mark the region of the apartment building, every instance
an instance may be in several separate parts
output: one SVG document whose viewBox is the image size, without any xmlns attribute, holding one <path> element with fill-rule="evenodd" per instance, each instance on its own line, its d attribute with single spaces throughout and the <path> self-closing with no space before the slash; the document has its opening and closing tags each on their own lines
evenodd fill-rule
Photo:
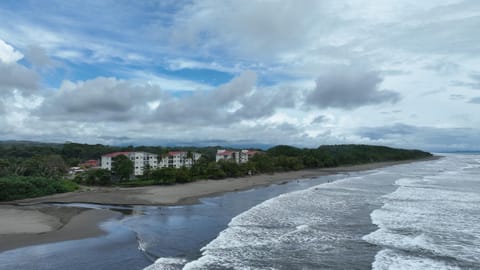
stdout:
<svg viewBox="0 0 480 270">
<path fill-rule="evenodd" d="M 221 160 L 230 161 L 238 163 L 245 163 L 249 161 L 249 159 L 259 152 L 260 151 L 250 150 L 242 150 L 238 151 L 232 150 L 218 149 L 216 155 L 216 162 L 220 161 Z"/>
<path fill-rule="evenodd" d="M 185 151 L 171 151 L 165 156 L 163 158 L 159 159 L 157 154 L 155 154 L 144 152 L 116 152 L 102 155 L 101 160 L 101 168 L 103 169 L 112 170 L 112 161 L 114 157 L 121 155 L 128 157 L 134 164 L 134 175 L 136 176 L 143 175 L 147 164 L 152 169 L 162 168 L 167 167 L 180 168 L 185 167 L 190 168 L 201 156 L 201 154 L 192 151 L 190 155 Z"/>
<path fill-rule="evenodd" d="M 163 157 L 161 163 L 162 167 L 169 167 L 180 168 L 185 167 L 189 168 L 193 166 L 193 165 L 201 156 L 201 154 L 195 152 L 191 152 L 190 157 L 187 151 L 172 151 L 168 152 L 167 156 Z"/>
<path fill-rule="evenodd" d="M 151 169 L 159 168 L 158 155 L 150 153 L 144 152 L 116 152 L 102 155 L 101 160 L 101 168 L 103 169 L 112 170 L 112 159 L 117 156 L 122 155 L 126 156 L 133 162 L 134 166 L 134 175 L 136 176 L 143 175 L 145 168 L 148 164 Z"/>
</svg>

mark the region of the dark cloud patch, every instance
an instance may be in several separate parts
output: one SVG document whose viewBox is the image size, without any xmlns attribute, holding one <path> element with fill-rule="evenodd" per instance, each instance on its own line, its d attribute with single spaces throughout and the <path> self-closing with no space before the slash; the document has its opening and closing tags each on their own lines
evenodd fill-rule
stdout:
<svg viewBox="0 0 480 270">
<path fill-rule="evenodd" d="M 475 97 L 471 99 L 470 99 L 469 103 L 478 104 L 480 104 L 480 97 Z"/>
<path fill-rule="evenodd" d="M 46 50 L 41 47 L 35 45 L 27 48 L 25 52 L 25 56 L 28 61 L 33 65 L 40 68 L 48 67 L 54 64 L 54 63 L 47 54 Z"/>
<path fill-rule="evenodd" d="M 461 100 L 465 99 L 465 95 L 457 94 L 451 94 L 449 97 L 450 100 Z"/>
<path fill-rule="evenodd" d="M 420 147 L 427 150 L 434 151 L 461 150 L 472 150 L 472 146 L 478 145 L 478 141 L 480 141 L 480 130 L 472 128 L 442 128 L 423 126 L 416 126 L 399 123 L 393 125 L 374 127 L 364 127 L 357 129 L 356 134 L 375 143 L 382 144 L 386 143 L 400 147 L 416 148 Z"/>
<path fill-rule="evenodd" d="M 289 108 L 294 107 L 295 103 L 293 96 L 292 89 L 285 88 L 283 89 L 270 89 L 258 89 L 254 94 L 245 96 L 239 100 L 242 105 L 242 107 L 234 112 L 234 117 L 240 120 L 243 119 L 253 119 L 273 115 L 278 108 Z"/>
<path fill-rule="evenodd" d="M 442 75 L 450 74 L 458 72 L 460 68 L 458 64 L 448 61 L 447 61 L 441 60 L 443 61 L 438 61 L 434 63 L 427 65 L 424 67 L 428 70 L 432 70 Z"/>
<path fill-rule="evenodd" d="M 402 110 L 394 110 L 390 111 L 384 111 L 380 112 L 381 114 L 386 115 L 394 115 L 402 112 Z"/>
<path fill-rule="evenodd" d="M 398 70 L 392 69 L 390 70 L 383 70 L 379 73 L 382 75 L 391 76 L 400 76 L 407 75 L 411 74 L 411 72 L 402 70 Z"/>
<path fill-rule="evenodd" d="M 453 86 L 459 86 L 466 87 L 477 90 L 480 90 L 480 73 L 474 73 L 476 74 L 472 74 L 469 76 L 471 80 L 466 82 L 464 81 L 454 81 L 450 84 Z"/>
<path fill-rule="evenodd" d="M 327 117 L 323 115 L 320 115 L 316 117 L 312 120 L 311 124 L 319 124 L 324 123 L 328 121 L 328 117 Z"/>
<path fill-rule="evenodd" d="M 379 127 L 372 128 L 366 127 L 362 128 L 358 130 L 357 134 L 363 137 L 366 137 L 370 139 L 375 140 L 384 139 L 392 136 L 396 136 L 401 135 L 401 136 L 413 134 L 415 131 L 415 127 L 403 124 L 395 124 L 395 125 Z"/>
<path fill-rule="evenodd" d="M 22 94 L 30 94 L 39 87 L 39 78 L 37 74 L 33 71 L 19 64 L 15 63 L 11 63 L 9 64 L 0 62 L 0 94 L 11 93 L 12 90 L 15 89 L 19 90 Z"/>
<path fill-rule="evenodd" d="M 281 131 L 285 134 L 298 134 L 299 130 L 300 129 L 296 126 L 292 124 L 288 123 L 282 123 L 280 124 L 275 126 L 275 128 Z"/>
<path fill-rule="evenodd" d="M 425 97 L 426 96 L 435 95 L 441 93 L 445 91 L 445 89 L 435 89 L 437 90 L 433 90 L 422 92 L 419 96 Z"/>
<path fill-rule="evenodd" d="M 40 116 L 50 119 L 74 120 L 87 121 L 101 121 L 105 120 L 116 121 L 122 121 L 146 115 L 144 110 L 148 110 L 147 102 L 160 98 L 161 92 L 159 88 L 153 86 L 137 85 L 127 81 L 110 78 L 99 77 L 93 80 L 78 83 L 64 82 L 60 89 L 53 96 L 45 98 L 47 99 L 37 111 Z"/>
<path fill-rule="evenodd" d="M 317 80 L 315 89 L 307 95 L 306 103 L 320 108 L 333 108 L 352 109 L 368 105 L 378 104 L 386 102 L 394 103 L 400 100 L 400 95 L 394 91 L 384 90 L 379 90 L 379 84 L 383 81 L 379 72 L 373 71 L 364 71 L 359 68 L 347 67 L 335 68 L 320 75 Z"/>
</svg>

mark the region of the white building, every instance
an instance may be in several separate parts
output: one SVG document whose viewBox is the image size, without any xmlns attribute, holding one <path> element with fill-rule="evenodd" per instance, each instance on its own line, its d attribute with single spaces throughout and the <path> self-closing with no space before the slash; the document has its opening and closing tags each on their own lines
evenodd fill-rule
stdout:
<svg viewBox="0 0 480 270">
<path fill-rule="evenodd" d="M 134 175 L 138 176 L 139 175 L 143 175 L 145 166 L 149 165 L 151 169 L 159 168 L 158 155 L 150 153 L 144 152 L 116 152 L 102 155 L 101 160 L 101 168 L 103 169 L 112 170 L 112 159 L 117 156 L 122 155 L 126 156 L 133 162 L 134 166 Z"/>
<path fill-rule="evenodd" d="M 229 161 L 233 161 L 237 163 L 239 163 L 240 159 L 240 152 L 238 151 L 233 151 L 222 149 L 218 149 L 216 155 L 216 162 L 218 162 L 221 160 Z"/>
<path fill-rule="evenodd" d="M 182 151 L 173 151 L 168 153 L 164 158 L 158 159 L 158 155 L 150 153 L 144 152 L 116 152 L 102 155 L 101 160 L 101 168 L 103 169 L 112 170 L 112 159 L 117 156 L 123 155 L 129 158 L 134 164 L 134 175 L 138 176 L 144 174 L 145 166 L 149 165 L 151 170 L 159 168 L 168 167 L 180 168 L 185 167 L 190 168 L 201 156 L 201 154 L 195 152 L 191 152 L 191 157 L 189 157 L 188 152 Z"/>
<path fill-rule="evenodd" d="M 255 154 L 259 153 L 259 151 L 251 150 L 241 150 L 240 153 L 240 163 L 244 163 L 248 162 L 250 158 L 254 156 Z"/>
<path fill-rule="evenodd" d="M 191 156 L 190 158 L 188 152 L 184 151 L 172 151 L 167 154 L 167 156 L 163 157 L 161 163 L 160 161 L 161 167 L 169 167 L 180 168 L 185 167 L 189 168 L 193 166 L 193 165 L 201 156 L 201 154 L 195 152 L 191 152 Z"/>
<path fill-rule="evenodd" d="M 216 155 L 216 162 L 221 161 L 219 160 L 233 161 L 237 163 L 244 163 L 248 162 L 248 160 L 256 154 L 259 152 L 257 151 L 251 150 L 231 151 L 232 150 L 218 149 Z"/>
</svg>

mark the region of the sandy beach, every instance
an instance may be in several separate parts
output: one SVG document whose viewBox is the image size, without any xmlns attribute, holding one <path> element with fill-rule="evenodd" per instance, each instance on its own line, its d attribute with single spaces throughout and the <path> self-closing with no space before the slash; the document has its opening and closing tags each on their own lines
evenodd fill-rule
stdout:
<svg viewBox="0 0 480 270">
<path fill-rule="evenodd" d="M 120 213 L 115 212 L 108 210 L 88 209 L 75 207 L 68 207 L 45 205 L 25 206 L 21 206 L 0 205 L 0 252 L 20 247 L 32 245 L 80 239 L 99 236 L 104 233 L 97 224 L 111 218 L 121 217 Z"/>
<path fill-rule="evenodd" d="M 0 203 L 0 252 L 11 249 L 30 245 L 86 238 L 101 235 L 102 231 L 98 226 L 100 222 L 113 218 L 120 217 L 120 213 L 107 210 L 89 209 L 74 207 L 66 207 L 49 205 L 48 203 L 88 203 L 114 205 L 169 205 L 192 204 L 198 202 L 199 198 L 227 192 L 244 190 L 260 186 L 283 183 L 287 181 L 307 179 L 319 176 L 340 173 L 369 170 L 399 164 L 415 162 L 411 161 L 373 163 L 362 165 L 306 170 L 269 174 L 265 174 L 239 178 L 231 178 L 219 180 L 203 180 L 186 184 L 179 184 L 171 186 L 152 186 L 133 188 L 103 187 L 85 187 L 78 191 L 74 192 L 9 202 Z"/>
</svg>

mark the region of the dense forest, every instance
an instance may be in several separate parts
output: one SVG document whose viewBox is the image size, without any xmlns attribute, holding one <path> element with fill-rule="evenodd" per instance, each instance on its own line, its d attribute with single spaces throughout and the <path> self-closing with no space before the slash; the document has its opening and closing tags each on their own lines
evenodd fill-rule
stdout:
<svg viewBox="0 0 480 270">
<path fill-rule="evenodd" d="M 432 154 L 418 150 L 397 149 L 383 146 L 357 145 L 325 145 L 314 149 L 304 148 L 299 148 L 283 145 L 273 147 L 254 156 L 247 163 L 239 164 L 227 161 L 214 162 L 216 150 L 224 147 L 186 147 L 132 146 L 120 147 L 97 144 L 93 145 L 73 143 L 56 144 L 29 142 L 0 142 L 0 200 L 9 200 L 46 195 L 54 193 L 71 191 L 77 188 L 76 184 L 87 185 L 110 185 L 131 186 L 171 184 L 191 182 L 200 179 L 220 179 L 228 177 L 238 177 L 255 174 L 297 170 L 308 168 L 320 168 L 388 161 L 395 161 L 425 158 Z M 202 157 L 190 168 L 174 168 L 146 169 L 144 175 L 135 179 L 131 177 L 132 171 L 128 160 L 118 160 L 111 172 L 103 169 L 91 169 L 75 176 L 71 181 L 66 179 L 68 168 L 90 159 L 99 159 L 101 155 L 116 151 L 143 151 L 163 155 L 172 150 L 181 150 L 201 153 Z"/>
</svg>

